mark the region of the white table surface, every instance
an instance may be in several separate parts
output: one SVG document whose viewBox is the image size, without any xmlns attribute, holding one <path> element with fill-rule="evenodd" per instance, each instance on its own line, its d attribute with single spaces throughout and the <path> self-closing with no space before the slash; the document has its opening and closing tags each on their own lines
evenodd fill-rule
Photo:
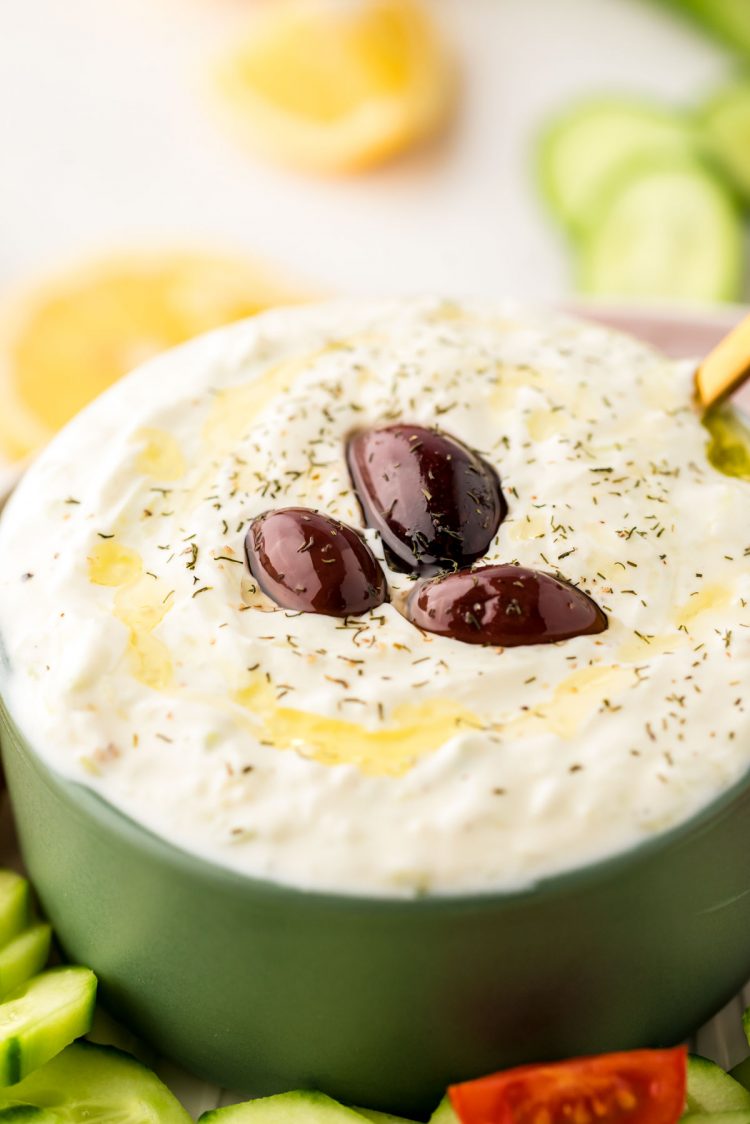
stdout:
<svg viewBox="0 0 750 1124">
<path fill-rule="evenodd" d="M 299 279 L 327 291 L 360 294 L 433 290 L 559 299 L 569 293 L 568 257 L 537 203 L 530 173 L 530 140 L 542 119 L 575 95 L 591 91 L 625 90 L 688 105 L 726 76 L 729 64 L 723 52 L 645 0 L 431 0 L 463 69 L 463 97 L 456 127 L 439 144 L 365 177 L 336 181 L 303 178 L 264 164 L 236 145 L 211 100 L 210 59 L 238 34 L 255 4 L 250 0 L 6 0 L 0 7 L 0 286 L 109 250 L 181 244 L 221 247 L 269 259 Z M 741 998 L 698 1036 L 697 1048 L 727 1065 L 747 1053 L 740 1026 Z M 194 1115 L 232 1097 L 161 1067 Z M 0 861 L 11 860 L 13 848 L 6 808 L 0 816 Z"/>
<path fill-rule="evenodd" d="M 625 90 L 688 106 L 727 74 L 730 64 L 724 52 L 650 0 L 431 0 L 464 75 L 461 108 L 452 133 L 430 149 L 363 177 L 338 180 L 309 179 L 266 165 L 237 145 L 213 99 L 209 64 L 224 44 L 233 41 L 261 0 L 4 0 L 0 7 L 0 283 L 121 245 L 153 246 L 167 242 L 219 244 L 261 255 L 334 292 L 385 293 L 431 290 L 557 298 L 569 291 L 568 257 L 537 202 L 530 170 L 530 141 L 541 120 L 578 93 Z"/>
</svg>

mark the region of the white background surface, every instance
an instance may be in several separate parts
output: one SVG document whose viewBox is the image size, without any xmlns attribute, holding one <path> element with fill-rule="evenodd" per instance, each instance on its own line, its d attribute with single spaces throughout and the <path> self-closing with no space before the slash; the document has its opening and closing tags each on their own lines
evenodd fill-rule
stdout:
<svg viewBox="0 0 750 1124">
<path fill-rule="evenodd" d="M 427 290 L 558 298 L 569 291 L 568 259 L 531 189 L 530 142 L 541 120 L 579 92 L 626 90 L 689 106 L 724 77 L 730 66 L 723 52 L 646 0 L 432 0 L 462 70 L 463 98 L 453 132 L 434 147 L 368 176 L 340 181 L 309 180 L 265 165 L 237 146 L 211 99 L 210 60 L 244 26 L 252 0 L 1 0 L 0 13 L 0 286 L 111 249 L 188 243 L 248 252 L 279 264 L 294 277 L 325 290 L 362 294 Z M 699 1037 L 698 1048 L 726 1064 L 743 1055 L 739 999 Z M 221 1092 L 171 1074 L 192 1112 L 216 1106 Z"/>
<path fill-rule="evenodd" d="M 530 143 L 540 121 L 579 92 L 626 90 L 688 106 L 724 77 L 731 65 L 724 52 L 650 0 L 431 0 L 462 70 L 463 98 L 453 132 L 432 148 L 364 177 L 333 181 L 304 178 L 263 164 L 237 144 L 214 100 L 210 62 L 241 30 L 255 6 L 275 0 L 2 0 L 0 10 L 0 284 L 110 247 L 159 245 L 165 242 L 219 243 L 266 257 L 327 290 L 372 293 L 442 290 L 448 292 L 555 297 L 569 289 L 568 258 L 537 202 L 530 170 Z"/>
</svg>

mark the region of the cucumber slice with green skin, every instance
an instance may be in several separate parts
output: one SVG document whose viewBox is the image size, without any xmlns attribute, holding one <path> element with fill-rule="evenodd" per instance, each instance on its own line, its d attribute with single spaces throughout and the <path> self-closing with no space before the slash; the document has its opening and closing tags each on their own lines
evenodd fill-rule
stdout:
<svg viewBox="0 0 750 1124">
<path fill-rule="evenodd" d="M 459 1119 L 453 1107 L 448 1095 L 446 1095 L 440 1103 L 430 1119 L 429 1124 L 459 1124 Z"/>
<path fill-rule="evenodd" d="M 750 1090 L 750 1057 L 745 1059 L 729 1071 L 729 1075 L 742 1085 L 746 1089 Z"/>
<path fill-rule="evenodd" d="M 735 83 L 715 95 L 700 114 L 704 147 L 726 174 L 746 201 L 750 203 L 750 79 Z"/>
<path fill-rule="evenodd" d="M 51 940 L 51 926 L 40 922 L 23 931 L 0 950 L 0 1000 L 25 982 L 41 972 L 48 960 Z"/>
<path fill-rule="evenodd" d="M 112 1047 L 81 1042 L 73 1044 L 19 1084 L 0 1091 L 0 1123 L 4 1118 L 1 1112 L 20 1106 L 34 1106 L 49 1114 L 49 1120 L 66 1124 L 142 1124 L 192 1124 L 191 1118 L 156 1075 L 129 1055 Z M 47 1115 L 39 1119 L 47 1124 Z"/>
<path fill-rule="evenodd" d="M 612 97 L 591 99 L 579 103 L 552 122 L 541 135 L 538 152 L 538 170 L 541 188 L 552 212 L 575 236 L 579 236 L 589 228 L 591 216 L 606 186 L 620 169 L 624 168 L 636 158 L 671 154 L 678 159 L 688 157 L 695 152 L 695 128 L 687 117 L 634 99 Z"/>
<path fill-rule="evenodd" d="M 75 1039 L 87 1032 L 92 1024 L 97 984 L 96 978 L 91 970 L 81 967 L 63 967 L 44 972 L 17 988 L 0 1003 L 0 1086 L 14 1085 L 56 1055 Z"/>
<path fill-rule="evenodd" d="M 297 1091 L 254 1100 L 240 1105 L 209 1111 L 199 1118 L 200 1124 L 274 1124 L 362 1124 L 363 1117 L 355 1110 L 347 1108 L 322 1093 L 311 1091 Z"/>
<path fill-rule="evenodd" d="M 713 1114 L 741 1112 L 747 1115 L 750 1124 L 750 1092 L 715 1063 L 699 1056 L 689 1056 L 687 1066 L 687 1089 L 686 1114 Z"/>
<path fill-rule="evenodd" d="M 54 1111 L 27 1105 L 22 1105 L 5 1109 L 0 1109 L 0 1124 L 63 1124 L 63 1118 Z"/>
<path fill-rule="evenodd" d="M 30 888 L 27 880 L 11 871 L 0 870 L 0 948 L 5 945 L 26 927 L 30 920 L 31 910 Z"/>
<path fill-rule="evenodd" d="M 579 288 L 584 293 L 631 298 L 679 299 L 708 302 L 739 299 L 742 291 L 744 230 L 736 203 L 720 181 L 698 161 L 668 162 L 648 160 L 631 165 L 601 200 L 599 210 L 580 248 L 578 276 Z"/>
<path fill-rule="evenodd" d="M 663 0 L 673 9 L 693 19 L 732 48 L 744 54 L 750 54 L 750 7 L 745 0 Z"/>
</svg>

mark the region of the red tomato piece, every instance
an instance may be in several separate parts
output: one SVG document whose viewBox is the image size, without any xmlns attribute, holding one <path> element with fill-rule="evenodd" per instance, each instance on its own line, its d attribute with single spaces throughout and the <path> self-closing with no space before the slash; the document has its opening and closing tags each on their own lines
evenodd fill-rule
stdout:
<svg viewBox="0 0 750 1124">
<path fill-rule="evenodd" d="M 522 1066 L 486 1077 L 452 1086 L 449 1090 L 451 1102 L 462 1124 L 675 1124 L 684 1110 L 686 1093 L 687 1047 L 677 1047 L 672 1049 L 619 1052 L 546 1064 Z"/>
</svg>

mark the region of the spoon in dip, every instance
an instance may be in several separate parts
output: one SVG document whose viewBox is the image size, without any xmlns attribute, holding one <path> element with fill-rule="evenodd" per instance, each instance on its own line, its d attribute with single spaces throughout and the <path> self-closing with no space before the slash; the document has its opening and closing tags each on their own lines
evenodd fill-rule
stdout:
<svg viewBox="0 0 750 1124">
<path fill-rule="evenodd" d="M 695 375 L 697 397 L 700 405 L 707 410 L 728 398 L 750 377 L 750 315 L 729 332 L 712 350 L 699 366 Z"/>
<path fill-rule="evenodd" d="M 723 337 L 709 353 L 696 370 L 695 381 L 697 405 L 703 410 L 703 423 L 711 438 L 706 451 L 709 460 L 721 473 L 750 480 L 750 399 L 747 392 L 750 386 L 750 317 L 746 317 Z"/>
</svg>

